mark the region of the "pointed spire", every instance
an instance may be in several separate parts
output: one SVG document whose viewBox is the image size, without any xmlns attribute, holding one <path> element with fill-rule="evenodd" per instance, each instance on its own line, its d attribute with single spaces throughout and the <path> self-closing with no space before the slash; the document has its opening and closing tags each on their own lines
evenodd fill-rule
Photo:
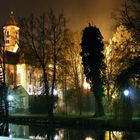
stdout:
<svg viewBox="0 0 140 140">
<path fill-rule="evenodd" d="M 10 13 L 10 15 L 9 22 L 8 20 L 7 25 L 15 25 L 16 27 L 17 24 L 14 17 L 14 13 L 12 9 Z"/>
</svg>

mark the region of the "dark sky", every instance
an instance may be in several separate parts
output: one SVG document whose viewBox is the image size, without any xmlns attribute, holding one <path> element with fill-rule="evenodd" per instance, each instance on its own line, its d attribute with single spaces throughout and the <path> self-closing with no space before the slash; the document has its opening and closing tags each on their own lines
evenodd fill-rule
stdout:
<svg viewBox="0 0 140 140">
<path fill-rule="evenodd" d="M 13 9 L 15 17 L 23 16 L 27 16 L 31 14 L 31 13 L 40 14 L 44 12 L 46 12 L 51 8 L 57 12 L 57 13 L 63 10 L 65 16 L 69 21 L 69 26 L 75 31 L 81 31 L 89 22 L 96 25 L 98 27 L 99 27 L 105 39 L 108 39 L 111 35 L 111 29 L 112 25 L 114 22 L 112 18 L 111 17 L 111 13 L 113 9 L 118 7 L 121 0 L 3 0 L 0 4 L 0 23 L 3 24 L 8 20 L 11 8 L 12 9 Z"/>
</svg>

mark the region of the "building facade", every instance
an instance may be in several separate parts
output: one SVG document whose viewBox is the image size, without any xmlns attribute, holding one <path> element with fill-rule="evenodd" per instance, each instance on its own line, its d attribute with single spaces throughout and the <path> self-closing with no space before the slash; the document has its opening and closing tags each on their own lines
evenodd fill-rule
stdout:
<svg viewBox="0 0 140 140">
<path fill-rule="evenodd" d="M 26 90 L 29 95 L 38 94 L 40 93 L 37 89 L 39 90 L 40 84 L 37 80 L 38 79 L 41 77 L 40 70 L 37 68 L 35 68 L 26 61 L 27 59 L 24 53 L 20 51 L 19 42 L 19 35 L 20 29 L 17 24 L 14 18 L 13 12 L 11 12 L 10 18 L 6 26 L 3 27 L 4 39 L 5 56 L 6 70 L 6 83 L 12 87 L 13 88 L 17 86 L 21 86 Z"/>
<path fill-rule="evenodd" d="M 28 112 L 29 108 L 29 95 L 32 95 L 38 93 L 37 91 L 37 87 L 38 85 L 31 79 L 35 79 L 35 77 L 33 77 L 33 75 L 38 77 L 40 75 L 36 73 L 36 68 L 33 72 L 33 66 L 32 66 L 27 63 L 25 55 L 21 51 L 19 45 L 19 35 L 20 29 L 15 21 L 13 12 L 11 12 L 9 20 L 5 26 L 3 28 L 3 32 L 4 44 L 3 42 L 4 47 L 4 51 L 5 71 L 5 78 L 6 84 L 8 87 L 9 112 Z"/>
</svg>

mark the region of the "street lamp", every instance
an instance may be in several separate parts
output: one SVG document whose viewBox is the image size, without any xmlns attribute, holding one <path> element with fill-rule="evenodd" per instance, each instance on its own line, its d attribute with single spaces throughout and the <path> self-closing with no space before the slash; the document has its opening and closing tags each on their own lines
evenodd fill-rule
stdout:
<svg viewBox="0 0 140 140">
<path fill-rule="evenodd" d="M 129 90 L 124 90 L 124 92 L 123 92 L 125 96 L 129 96 L 130 92 Z"/>
<path fill-rule="evenodd" d="M 8 107 L 9 113 L 13 111 L 12 104 L 12 102 L 14 98 L 12 95 L 8 95 L 7 97 L 8 105 L 9 103 Z"/>
<path fill-rule="evenodd" d="M 8 96 L 7 98 L 9 102 L 13 100 L 13 96 L 12 95 L 8 95 Z"/>
</svg>

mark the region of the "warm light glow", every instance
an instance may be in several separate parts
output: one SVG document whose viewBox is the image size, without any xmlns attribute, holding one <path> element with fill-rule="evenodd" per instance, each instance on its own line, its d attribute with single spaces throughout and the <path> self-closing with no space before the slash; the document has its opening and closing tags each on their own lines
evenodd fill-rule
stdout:
<svg viewBox="0 0 140 140">
<path fill-rule="evenodd" d="M 86 89 L 90 89 L 90 84 L 88 83 L 84 80 L 83 87 Z"/>
<path fill-rule="evenodd" d="M 19 75 L 19 80 L 18 78 L 19 82 L 19 83 L 16 84 L 21 85 L 26 89 L 26 80 L 25 79 L 26 75 L 25 70 L 26 72 L 26 64 L 21 64 L 17 65 L 17 75 Z"/>
<path fill-rule="evenodd" d="M 4 26 L 3 28 L 4 32 L 4 36 L 5 48 L 6 51 L 15 52 L 16 48 L 17 48 L 16 44 L 18 44 L 19 40 L 19 27 L 12 25 L 8 25 L 10 26 Z"/>
<path fill-rule="evenodd" d="M 17 44 L 15 44 L 15 46 L 13 50 L 14 53 L 16 53 L 18 49 L 19 48 Z"/>
<path fill-rule="evenodd" d="M 53 68 L 53 65 L 51 64 L 48 65 L 49 68 Z"/>
<path fill-rule="evenodd" d="M 84 140 L 96 140 L 90 137 L 88 137 Z"/>
<path fill-rule="evenodd" d="M 114 99 L 118 98 L 117 97 L 117 94 L 113 94 L 112 97 Z"/>
</svg>

